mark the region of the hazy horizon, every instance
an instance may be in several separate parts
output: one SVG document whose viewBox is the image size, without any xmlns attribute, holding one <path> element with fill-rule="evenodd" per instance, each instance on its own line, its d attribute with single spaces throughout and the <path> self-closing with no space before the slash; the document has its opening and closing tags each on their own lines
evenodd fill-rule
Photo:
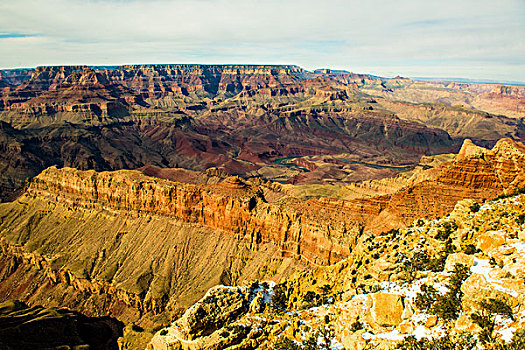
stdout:
<svg viewBox="0 0 525 350">
<path fill-rule="evenodd" d="M 370 0 L 365 3 L 359 1 L 329 0 L 321 4 L 311 0 L 264 1 L 256 0 L 151 0 L 20 0 L 0 3 L 0 65 L 3 69 L 55 65 L 83 65 L 110 66 L 124 64 L 195 63 L 205 64 L 294 64 L 306 69 L 328 68 L 389 77 L 395 76 L 468 79 L 519 82 L 525 81 L 525 4 L 523 0 L 504 0 L 497 2 L 483 0 L 399 1 Z"/>
<path fill-rule="evenodd" d="M 335 71 L 346 71 L 350 73 L 364 74 L 381 78 L 393 78 L 399 76 L 403 78 L 408 78 L 412 80 L 429 81 L 454 82 L 496 84 L 519 85 L 525 85 L 525 81 L 509 80 L 498 80 L 478 78 L 450 77 L 433 76 L 420 77 L 395 75 L 397 76 L 383 76 L 372 73 L 366 73 L 347 70 L 340 70 L 327 67 L 318 67 L 307 71 L 311 72 L 322 69 L 329 69 Z M 129 65 L 169 65 L 184 64 L 193 65 L 191 64 L 200 65 L 244 65 L 241 63 L 232 64 L 224 63 L 180 63 L 177 62 L 173 63 L 156 63 L 154 64 L 146 63 L 126 64 L 128 63 L 118 64 L 97 65 L 91 64 L 81 64 L 59 65 L 47 65 L 45 66 L 39 65 L 31 67 L 10 67 L 4 68 L 0 67 L 0 70 L 31 70 L 40 67 L 67 66 L 83 66 L 90 67 L 113 68 Z M 295 64 L 275 64 L 267 63 L 261 64 L 253 63 L 245 65 L 285 66 L 297 66 L 304 69 L 305 68 Z"/>
</svg>

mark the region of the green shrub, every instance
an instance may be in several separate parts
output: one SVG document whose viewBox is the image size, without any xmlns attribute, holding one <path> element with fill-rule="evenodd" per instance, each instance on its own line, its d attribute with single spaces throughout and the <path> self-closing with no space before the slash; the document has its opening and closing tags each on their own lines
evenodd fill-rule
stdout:
<svg viewBox="0 0 525 350">
<path fill-rule="evenodd" d="M 316 293 L 312 291 L 308 291 L 303 298 L 303 301 L 310 303 L 314 302 L 318 300 L 320 296 Z"/>
<path fill-rule="evenodd" d="M 308 308 L 316 306 L 321 305 L 328 299 L 312 291 L 308 291 L 303 297 L 302 300 L 306 305 L 303 307 Z"/>
<path fill-rule="evenodd" d="M 442 318 L 446 320 L 452 320 L 457 319 L 461 310 L 461 299 L 457 297 L 450 293 L 446 293 L 445 295 L 438 295 L 436 301 L 432 307 L 432 312 Z"/>
<path fill-rule="evenodd" d="M 463 333 L 455 336 L 448 334 L 440 338 L 434 339 L 427 339 L 423 338 L 418 340 L 413 336 L 406 337 L 403 341 L 397 344 L 396 349 L 407 350 L 473 350 L 476 346 L 476 339 L 469 334 Z"/>
<path fill-rule="evenodd" d="M 429 260 L 427 264 L 426 269 L 427 269 L 433 272 L 439 272 L 443 271 L 446 263 L 446 260 L 448 256 L 448 254 L 444 252 L 440 252 L 435 258 Z"/>
<path fill-rule="evenodd" d="M 303 341 L 303 346 L 302 350 L 318 350 L 319 348 L 319 344 L 318 346 L 316 335 L 311 335 L 310 337 Z"/>
<path fill-rule="evenodd" d="M 512 309 L 504 300 L 490 298 L 482 301 L 479 304 L 480 311 L 471 314 L 471 320 L 482 329 L 479 335 L 479 339 L 484 343 L 493 343 L 495 339 L 493 334 L 495 326 L 495 316 L 498 315 L 504 316 L 514 320 Z"/>
<path fill-rule="evenodd" d="M 448 292 L 443 295 L 438 294 L 436 290 L 432 286 L 424 285 L 421 286 L 421 293 L 417 293 L 415 303 L 416 307 L 423 311 L 433 313 L 446 320 L 452 320 L 457 319 L 462 308 L 462 299 L 461 284 L 468 278 L 470 271 L 464 264 L 456 264 L 447 285 Z"/>
<path fill-rule="evenodd" d="M 301 350 L 302 348 L 300 345 L 293 340 L 285 337 L 283 337 L 274 345 L 274 349 L 279 350 Z"/>
<path fill-rule="evenodd" d="M 440 272 L 444 270 L 447 257 L 456 250 L 450 238 L 447 238 L 440 252 L 434 256 L 431 257 L 426 250 L 421 250 L 414 253 L 411 259 L 408 259 L 404 261 L 403 269 L 405 273 L 405 279 L 410 282 L 414 280 L 417 274 L 417 271 L 424 271 L 429 270 L 433 272 Z M 455 229 L 455 224 L 451 224 L 447 222 L 444 225 L 446 231 Z"/>
<path fill-rule="evenodd" d="M 363 323 L 358 320 L 357 320 L 351 324 L 350 329 L 351 332 L 355 332 L 364 328 Z"/>
<path fill-rule="evenodd" d="M 416 294 L 415 305 L 419 310 L 426 312 L 430 311 L 436 299 L 437 292 L 436 289 L 431 286 L 425 284 L 420 287 L 421 292 Z"/>
<path fill-rule="evenodd" d="M 461 287 L 463 283 L 470 275 L 470 269 L 466 266 L 462 264 L 456 264 L 446 287 L 450 290 L 444 295 L 437 296 L 436 302 L 433 307 L 433 312 L 444 319 L 448 320 L 457 319 L 462 307 L 462 298 L 463 294 L 461 291 Z"/>
<path fill-rule="evenodd" d="M 321 292 L 325 295 L 330 293 L 332 289 L 332 286 L 328 284 L 324 284 L 321 288 Z"/>
<path fill-rule="evenodd" d="M 464 253 L 468 255 L 472 255 L 478 252 L 477 248 L 472 244 L 469 244 L 465 246 L 463 250 L 464 250 Z"/>
<path fill-rule="evenodd" d="M 455 264 L 454 269 L 451 276 L 449 280 L 448 288 L 452 291 L 456 293 L 460 293 L 460 289 L 462 284 L 470 275 L 470 269 L 466 266 L 463 264 Z"/>
<path fill-rule="evenodd" d="M 444 240 L 442 241 L 449 239 L 450 235 L 457 229 L 457 225 L 455 223 L 451 223 L 451 222 L 446 221 L 441 224 L 441 227 L 435 237 L 435 238 L 439 240 Z"/>
<path fill-rule="evenodd" d="M 523 214 L 519 214 L 516 218 L 516 222 L 520 225 L 524 224 L 525 222 L 525 213 L 521 213 Z"/>
<path fill-rule="evenodd" d="M 273 290 L 273 294 L 271 298 L 272 304 L 271 302 L 271 307 L 279 313 L 285 311 L 287 308 L 288 300 L 285 291 L 285 286 L 281 284 L 277 284 L 274 288 Z"/>
</svg>

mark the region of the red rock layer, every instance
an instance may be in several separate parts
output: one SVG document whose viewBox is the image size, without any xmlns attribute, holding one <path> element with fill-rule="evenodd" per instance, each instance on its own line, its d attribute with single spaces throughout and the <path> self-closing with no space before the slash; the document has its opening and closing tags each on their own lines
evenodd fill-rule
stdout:
<svg viewBox="0 0 525 350">
<path fill-rule="evenodd" d="M 508 139 L 499 141 L 491 151 L 473 154 L 451 163 L 436 176 L 390 195 L 373 198 L 348 201 L 321 198 L 302 201 L 279 196 L 281 200 L 268 203 L 264 194 L 275 190 L 233 177 L 215 185 L 185 184 L 146 177 L 136 171 L 100 172 L 50 168 L 34 179 L 28 193 L 61 198 L 85 206 L 104 206 L 126 211 L 148 212 L 173 217 L 185 222 L 204 225 L 239 235 L 253 243 L 272 242 L 279 244 L 284 252 L 315 264 L 329 264 L 347 257 L 351 251 L 351 242 L 362 229 L 377 231 L 406 225 L 418 218 L 435 218 L 450 212 L 458 200 L 465 198 L 487 199 L 525 186 L 525 147 L 521 144 Z"/>
<path fill-rule="evenodd" d="M 227 177 L 219 170 L 211 170 L 205 176 L 185 171 L 165 171 L 163 175 L 174 178 L 179 175 L 192 180 L 194 184 L 182 183 L 147 176 L 139 171 L 100 172 L 50 167 L 34 179 L 24 195 L 14 202 L 0 205 L 0 298 L 19 298 L 34 304 L 54 305 L 58 303 L 80 311 L 89 309 L 92 316 L 110 314 L 122 320 L 135 321 L 167 309 L 175 312 L 197 300 L 211 286 L 261 278 L 281 278 L 309 266 L 331 264 L 349 256 L 364 231 L 377 232 L 405 225 L 420 217 L 435 218 L 449 212 L 459 199 L 468 197 L 480 200 L 525 187 L 525 146 L 510 140 L 500 140 L 492 150 L 474 150 L 472 145 L 466 145 L 457 161 L 443 165 L 440 172 L 433 171 L 426 180 L 387 196 L 347 201 L 326 198 L 299 200 L 287 197 L 279 185 L 258 180 L 245 181 L 237 177 Z M 146 169 L 142 170 L 162 174 L 159 169 Z"/>
</svg>

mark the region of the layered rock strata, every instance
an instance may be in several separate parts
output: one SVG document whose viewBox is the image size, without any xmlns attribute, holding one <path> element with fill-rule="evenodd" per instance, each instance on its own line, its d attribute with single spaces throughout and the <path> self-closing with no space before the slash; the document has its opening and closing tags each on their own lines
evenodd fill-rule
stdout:
<svg viewBox="0 0 525 350">
<path fill-rule="evenodd" d="M 525 256 L 524 231 L 525 195 L 519 195 L 479 205 L 474 200 L 465 200 L 457 204 L 453 212 L 445 218 L 432 221 L 418 220 L 408 228 L 365 239 L 358 244 L 352 257 L 333 266 L 316 268 L 283 281 L 279 284 L 254 282 L 245 286 L 233 287 L 218 286 L 209 290 L 205 296 L 168 327 L 156 333 L 148 346 L 148 350 L 171 349 L 270 349 L 294 345 L 299 346 L 320 346 L 331 349 L 396 349 L 400 342 L 408 349 L 473 348 L 489 349 L 494 343 L 503 348 L 517 349 L 522 347 L 525 324 L 524 300 Z M 499 302 L 499 308 L 487 307 Z M 486 322 L 477 322 L 482 314 Z"/>
<path fill-rule="evenodd" d="M 432 219 L 445 215 L 461 198 L 472 197 L 482 201 L 524 187 L 525 146 L 510 140 L 502 140 L 491 150 L 480 148 L 467 142 L 457 159 L 428 170 L 430 174 L 391 194 L 345 201 L 327 198 L 298 199 L 289 197 L 280 185 L 259 180 L 246 181 L 214 168 L 202 175 L 184 170 L 165 170 L 146 168 L 142 170 L 173 180 L 150 177 L 139 171 L 97 172 L 55 167 L 49 168 L 33 180 L 23 196 L 13 202 L 0 205 L 0 232 L 2 239 L 0 294 L 1 299 L 15 298 L 35 304 L 68 306 L 92 316 L 110 315 L 126 322 L 138 322 L 145 326 L 165 322 L 203 295 L 205 291 L 217 284 L 234 284 L 257 279 L 280 279 L 311 267 L 332 264 L 355 255 L 358 244 L 367 234 L 405 226 L 420 217 Z M 177 176 L 193 183 L 174 182 Z"/>
</svg>

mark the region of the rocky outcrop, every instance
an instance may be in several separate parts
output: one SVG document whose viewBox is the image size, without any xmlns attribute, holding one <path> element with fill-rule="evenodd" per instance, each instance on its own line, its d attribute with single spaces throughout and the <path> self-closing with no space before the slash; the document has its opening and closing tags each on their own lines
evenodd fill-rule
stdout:
<svg viewBox="0 0 525 350">
<path fill-rule="evenodd" d="M 4 97 L 4 106 L 12 110 L 19 110 L 24 106 L 33 106 L 36 101 L 41 100 L 45 95 L 52 96 L 55 100 L 74 99 L 92 99 L 96 97 L 110 96 L 131 102 L 140 102 L 147 99 L 161 99 L 171 96 L 203 96 L 212 97 L 225 94 L 234 94 L 246 88 L 255 87 L 268 87 L 299 82 L 307 76 L 307 72 L 296 66 L 218 65 L 130 65 L 111 68 L 104 68 L 81 66 L 69 66 L 39 67 L 34 70 L 30 78 Z M 99 87 L 98 91 L 93 88 Z"/>
<path fill-rule="evenodd" d="M 0 298 L 17 298 L 32 304 L 67 306 L 95 317 L 110 315 L 128 323 L 135 322 L 149 328 L 167 322 L 217 284 L 232 285 L 251 280 L 272 279 L 276 281 L 308 268 L 336 263 L 349 257 L 351 264 L 357 264 L 356 256 L 364 252 L 363 240 L 370 234 L 409 225 L 413 219 L 422 217 L 430 219 L 441 217 L 461 199 L 470 196 L 478 200 L 489 199 L 524 187 L 524 146 L 511 140 L 500 140 L 493 149 L 480 152 L 466 152 L 453 161 L 443 162 L 406 186 L 391 194 L 345 200 L 330 198 L 299 199 L 288 196 L 283 186 L 258 179 L 249 181 L 217 169 L 202 173 L 179 169 L 145 168 L 139 171 L 100 172 L 51 167 L 35 178 L 22 196 L 13 202 L 0 204 L 0 231 L 2 239 L 2 253 L 0 259 Z M 392 327 L 403 324 L 398 315 L 408 313 L 405 303 L 387 293 L 366 301 L 370 309 L 369 322 L 380 327 Z M 337 288 L 350 283 L 369 292 L 375 292 L 367 281 L 385 281 L 398 278 L 401 271 L 369 250 L 370 256 L 361 258 L 361 265 L 374 254 L 375 263 L 356 277 L 349 272 Z M 312 292 L 318 293 L 321 287 L 335 283 L 331 276 L 315 274 L 290 284 L 290 296 L 299 291 L 295 303 L 303 305 L 304 285 L 313 286 Z M 500 249 L 487 243 L 497 241 L 479 236 L 480 249 Z M 262 309 L 262 305 L 243 302 L 242 311 Z M 225 338 L 240 339 L 246 335 L 240 327 Z M 225 341 L 218 328 L 213 333 L 219 343 Z M 384 316 L 384 309 L 392 310 L 391 316 Z M 467 143 L 463 149 L 474 147 Z M 158 177 L 146 176 L 143 171 Z"/>
<path fill-rule="evenodd" d="M 210 220 L 210 226 L 197 225 L 200 211 L 211 211 L 204 206 L 192 213 L 192 207 L 182 208 L 183 203 L 199 196 L 198 189 L 186 192 L 179 187 L 180 202 L 179 210 L 174 210 L 173 215 L 167 211 L 154 213 L 155 205 L 167 205 L 153 200 L 140 205 L 132 200 L 117 204 L 114 197 L 104 205 L 100 193 L 100 202 L 74 197 L 65 193 L 56 198 L 57 193 L 43 195 L 41 190 L 34 189 L 17 201 L 2 206 L 2 265 L 0 288 L 1 298 L 14 297 L 33 303 L 65 306 L 84 311 L 91 316 L 111 315 L 127 322 L 138 322 L 166 310 L 163 321 L 193 302 L 214 285 L 237 283 L 247 279 L 268 278 L 280 278 L 305 268 L 305 264 L 282 256 L 280 244 L 270 241 L 262 241 L 260 233 L 246 232 L 241 225 L 233 232 L 210 228 L 219 223 L 222 215 L 227 217 L 224 222 L 237 219 L 242 224 L 242 215 L 250 205 L 249 198 L 235 200 L 215 194 L 200 194 L 211 200 L 219 200 L 212 205 L 225 205 L 222 210 L 204 217 Z M 129 184 L 141 187 L 150 194 L 157 189 L 149 184 Z M 241 217 L 229 213 L 229 209 L 241 209 Z M 136 205 L 135 209 L 122 210 L 128 205 Z M 115 182 L 116 188 L 127 184 Z M 177 219 L 177 211 L 182 217 Z"/>
<path fill-rule="evenodd" d="M 411 227 L 364 239 L 358 243 L 352 257 L 333 266 L 316 268 L 282 281 L 277 285 L 257 282 L 247 286 L 233 288 L 220 286 L 213 289 L 180 318 L 168 327 L 157 332 L 148 346 L 148 350 L 167 349 L 236 349 L 241 348 L 264 349 L 277 348 L 291 342 L 305 346 L 314 342 L 333 349 L 394 349 L 402 341 L 407 348 L 419 341 L 420 349 L 449 348 L 469 342 L 483 348 L 487 334 L 493 342 L 519 349 L 523 338 L 522 331 L 525 327 L 525 314 L 522 309 L 524 286 L 525 243 L 517 236 L 524 230 L 523 213 L 525 206 L 525 195 L 517 195 L 476 206 L 473 200 L 461 201 L 449 216 L 440 220 L 429 221 L 417 220 Z M 246 306 L 257 300 L 267 300 L 254 308 Z M 486 304 L 501 302 L 498 308 L 487 309 Z M 480 314 L 490 323 L 474 322 Z M 476 251 L 471 242 L 480 242 Z M 500 240 L 489 240 L 497 234 Z"/>
<path fill-rule="evenodd" d="M 444 215 L 461 199 L 470 196 L 482 201 L 524 186 L 524 154 L 522 145 L 503 139 L 493 149 L 440 165 L 440 170 L 431 176 L 389 195 L 343 200 L 324 198 L 300 200 L 287 196 L 280 185 L 262 181 L 247 181 L 215 169 L 201 175 L 185 170 L 165 171 L 163 176 L 172 180 L 149 177 L 138 171 L 102 172 L 49 168 L 31 182 L 24 196 L 13 202 L 2 205 L 0 227 L 5 246 L 3 256 L 7 268 L 0 284 L 1 295 L 12 295 L 25 300 L 43 300 L 48 295 L 61 295 L 72 286 L 70 296 L 89 291 L 90 298 L 69 297 L 65 305 L 82 309 L 91 303 L 98 306 L 89 308 L 96 315 L 108 313 L 127 320 L 139 320 L 144 314 L 158 313 L 166 308 L 175 312 L 197 298 L 204 290 L 218 283 L 231 284 L 254 278 L 280 278 L 309 266 L 332 264 L 350 256 L 363 233 L 376 232 L 408 225 L 413 219 L 421 217 L 434 219 Z M 207 254 L 209 259 L 216 264 L 201 263 Z M 178 177 L 192 183 L 173 182 Z M 137 266 L 136 259 L 139 255 L 144 262 Z M 157 168 L 142 169 L 160 174 Z"/>
<path fill-rule="evenodd" d="M 324 198 L 301 201 L 278 195 L 279 189 L 268 184 L 258 185 L 237 177 L 226 178 L 221 183 L 208 185 L 186 184 L 148 178 L 136 172 L 103 173 L 76 171 L 78 170 L 49 168 L 34 180 L 27 192 L 35 196 L 56 197 L 84 207 L 107 208 L 129 212 L 141 212 L 172 217 L 187 223 L 203 225 L 238 235 L 254 244 L 261 242 L 273 242 L 281 245 L 282 249 L 297 258 L 302 257 L 314 263 L 324 264 L 339 260 L 349 255 L 350 247 L 343 242 L 351 237 L 351 232 L 361 226 L 378 231 L 385 228 L 384 219 L 389 217 L 391 225 L 406 225 L 418 218 L 438 218 L 452 210 L 458 201 L 464 198 L 489 199 L 525 186 L 525 146 L 510 140 L 500 140 L 493 149 L 467 156 L 460 155 L 457 160 L 447 165 L 433 178 L 427 179 L 392 194 L 373 198 L 343 201 Z M 328 220 L 325 213 L 330 213 Z"/>
</svg>

